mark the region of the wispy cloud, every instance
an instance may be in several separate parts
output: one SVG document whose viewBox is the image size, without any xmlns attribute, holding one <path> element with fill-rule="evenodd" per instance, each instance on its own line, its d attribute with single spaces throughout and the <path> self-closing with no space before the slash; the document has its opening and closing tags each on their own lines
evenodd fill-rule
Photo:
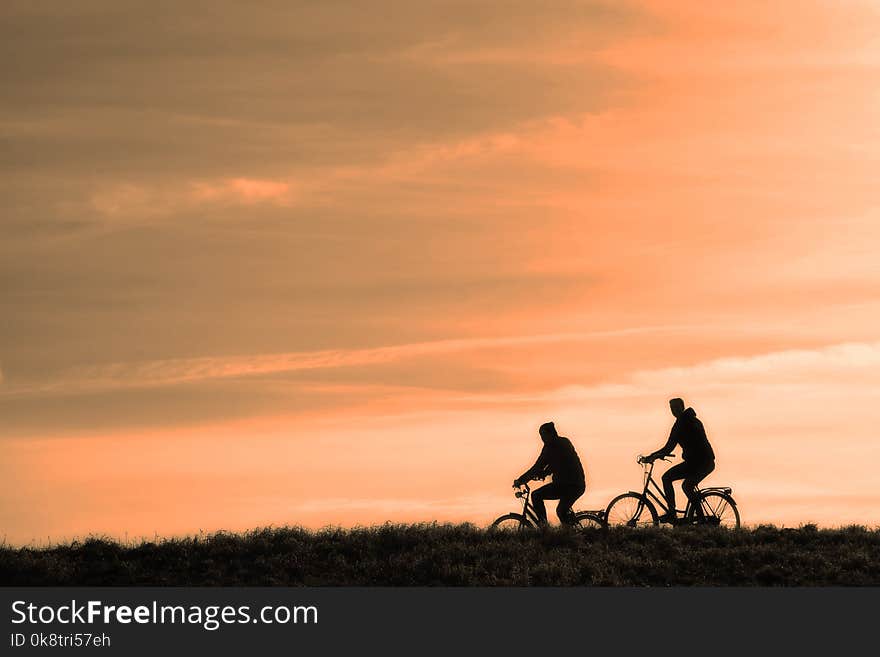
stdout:
<svg viewBox="0 0 880 657">
<path fill-rule="evenodd" d="M 877 369 L 880 365 L 880 341 L 836 344 L 814 349 L 785 350 L 744 357 L 727 357 L 714 359 L 688 366 L 637 370 L 622 374 L 618 380 L 589 385 L 568 385 L 550 390 L 506 393 L 468 394 L 467 401 L 495 404 L 534 402 L 566 403 L 650 396 L 666 397 L 672 394 L 711 393 L 738 388 L 758 393 L 769 388 L 815 389 L 819 393 L 829 394 L 837 387 L 846 390 L 863 389 L 873 393 Z"/>
<path fill-rule="evenodd" d="M 295 186 L 291 181 L 248 177 L 234 177 L 174 184 L 168 183 L 151 183 L 118 182 L 100 186 L 89 196 L 89 206 L 102 217 L 133 222 L 145 219 L 161 218 L 205 205 L 237 205 L 250 206 L 260 204 L 268 204 L 286 207 L 292 205 L 296 197 Z"/>
<path fill-rule="evenodd" d="M 264 202 L 270 202 L 282 205 L 288 205 L 292 202 L 293 192 L 291 183 L 285 181 L 248 178 L 234 178 L 215 183 L 193 183 L 192 198 L 198 201 L 221 201 L 225 200 L 250 204 Z"/>
<path fill-rule="evenodd" d="M 440 340 L 360 349 L 343 349 L 251 355 L 247 356 L 169 359 L 140 362 L 122 362 L 106 365 L 71 369 L 48 381 L 39 383 L 5 384 L 0 390 L 0 399 L 27 396 L 79 394 L 142 388 L 157 388 L 229 379 L 242 379 L 296 372 L 377 366 L 424 357 L 438 357 L 489 350 L 523 348 L 652 334 L 681 333 L 697 330 L 692 326 L 655 326 L 604 331 Z M 459 397 L 461 403 L 498 405 L 530 403 L 564 404 L 603 399 L 625 399 L 647 395 L 706 394 L 737 388 L 759 391 L 774 388 L 816 389 L 830 395 L 837 386 L 849 390 L 867 386 L 880 364 L 880 342 L 834 344 L 816 349 L 783 350 L 751 356 L 718 358 L 684 367 L 670 367 L 622 372 L 617 379 L 590 385 L 568 385 L 558 388 L 521 392 L 500 390 L 449 394 L 451 401 Z"/>
<path fill-rule="evenodd" d="M 863 384 L 865 375 L 875 378 L 880 361 L 880 342 L 836 344 L 817 349 L 801 349 L 785 350 L 748 357 L 731 357 L 715 359 L 689 367 L 676 367 L 636 373 L 632 378 L 630 385 L 635 388 L 677 390 L 698 389 L 705 390 L 736 386 L 749 386 L 756 391 L 768 386 L 811 386 L 826 390 L 836 383 L 859 386 Z"/>
<path fill-rule="evenodd" d="M 11 386 L 2 391 L 3 396 L 12 396 L 51 393 L 59 394 L 146 387 L 169 386 L 211 380 L 247 377 L 310 370 L 377 365 L 423 356 L 432 356 L 488 349 L 582 341 L 656 333 L 687 331 L 693 327 L 675 325 L 625 328 L 603 331 L 439 340 L 361 349 L 343 349 L 254 355 L 235 357 L 211 357 L 157 360 L 144 362 L 123 362 L 99 366 L 72 369 L 45 383 Z"/>
</svg>

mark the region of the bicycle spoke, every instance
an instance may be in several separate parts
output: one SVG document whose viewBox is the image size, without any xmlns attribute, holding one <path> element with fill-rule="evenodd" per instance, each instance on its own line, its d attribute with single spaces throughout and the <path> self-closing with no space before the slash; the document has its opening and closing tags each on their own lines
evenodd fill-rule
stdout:
<svg viewBox="0 0 880 657">
<path fill-rule="evenodd" d="M 614 500 L 609 507 L 606 522 L 612 526 L 636 527 L 654 524 L 654 515 L 642 499 L 634 495 L 623 495 Z"/>
<path fill-rule="evenodd" d="M 710 523 L 715 526 L 721 526 L 729 528 L 735 528 L 739 526 L 737 511 L 730 498 L 715 492 L 709 492 L 702 497 L 701 502 L 701 508 L 707 513 L 706 522 Z"/>
</svg>

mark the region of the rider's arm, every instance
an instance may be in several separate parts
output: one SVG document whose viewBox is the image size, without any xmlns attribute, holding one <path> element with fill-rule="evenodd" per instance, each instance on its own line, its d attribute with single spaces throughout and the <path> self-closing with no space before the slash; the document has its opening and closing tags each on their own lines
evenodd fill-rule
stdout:
<svg viewBox="0 0 880 657">
<path fill-rule="evenodd" d="M 545 454 L 546 446 L 540 454 L 533 466 L 532 466 L 517 479 L 517 481 L 526 482 L 545 475 L 549 465 Z"/>
<path fill-rule="evenodd" d="M 673 451 L 677 443 L 676 428 L 674 424 L 668 439 L 664 446 L 647 456 L 645 459 L 652 460 L 669 456 Z"/>
</svg>

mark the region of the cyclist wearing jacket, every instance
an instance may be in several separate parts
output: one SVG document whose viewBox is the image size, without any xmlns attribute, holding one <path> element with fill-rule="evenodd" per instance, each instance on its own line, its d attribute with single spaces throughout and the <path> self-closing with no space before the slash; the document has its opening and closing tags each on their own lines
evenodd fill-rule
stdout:
<svg viewBox="0 0 880 657">
<path fill-rule="evenodd" d="M 702 506 L 694 493 L 698 484 L 715 469 L 715 455 L 706 435 L 702 422 L 697 417 L 693 408 L 686 408 L 682 398 L 673 398 L 669 403 L 671 412 L 676 419 L 666 443 L 663 447 L 642 459 L 646 463 L 670 455 L 677 445 L 681 445 L 683 462 L 672 467 L 663 474 L 662 479 L 664 493 L 669 509 L 667 513 L 660 517 L 660 522 L 674 522 L 676 518 L 675 496 L 673 481 L 682 480 L 682 489 L 694 506 L 697 515 L 704 516 Z"/>
<path fill-rule="evenodd" d="M 517 487 L 533 479 L 542 479 L 551 473 L 553 477 L 553 481 L 532 492 L 532 501 L 537 517 L 544 526 L 547 522 L 547 514 L 544 501 L 548 499 L 559 499 L 556 511 L 558 516 L 563 523 L 570 523 L 573 519 L 572 504 L 585 492 L 585 479 L 583 467 L 574 447 L 569 439 L 558 435 L 553 422 L 548 422 L 540 426 L 539 433 L 544 446 L 535 464 L 513 482 L 513 486 Z"/>
</svg>

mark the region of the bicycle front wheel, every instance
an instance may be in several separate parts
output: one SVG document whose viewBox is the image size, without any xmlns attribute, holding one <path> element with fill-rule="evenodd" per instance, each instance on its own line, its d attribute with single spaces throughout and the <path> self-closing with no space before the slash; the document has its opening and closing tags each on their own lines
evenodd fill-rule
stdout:
<svg viewBox="0 0 880 657">
<path fill-rule="evenodd" d="M 495 532 L 500 531 L 511 532 L 528 530 L 533 527 L 532 523 L 521 514 L 513 513 L 509 513 L 498 518 L 489 526 L 489 531 Z"/>
<path fill-rule="evenodd" d="M 592 512 L 582 511 L 576 513 L 574 518 L 573 527 L 577 529 L 599 529 L 605 527 L 605 523 L 599 515 Z"/>
<path fill-rule="evenodd" d="M 632 492 L 619 495 L 610 502 L 605 513 L 605 520 L 608 526 L 629 527 L 638 528 L 658 525 L 658 514 L 653 504 L 641 495 Z"/>
<path fill-rule="evenodd" d="M 710 491 L 701 494 L 700 500 L 704 515 L 703 521 L 697 518 L 693 505 L 689 504 L 685 517 L 688 521 L 715 526 L 719 526 L 731 529 L 740 529 L 740 516 L 735 502 L 730 495 L 716 491 Z"/>
</svg>

